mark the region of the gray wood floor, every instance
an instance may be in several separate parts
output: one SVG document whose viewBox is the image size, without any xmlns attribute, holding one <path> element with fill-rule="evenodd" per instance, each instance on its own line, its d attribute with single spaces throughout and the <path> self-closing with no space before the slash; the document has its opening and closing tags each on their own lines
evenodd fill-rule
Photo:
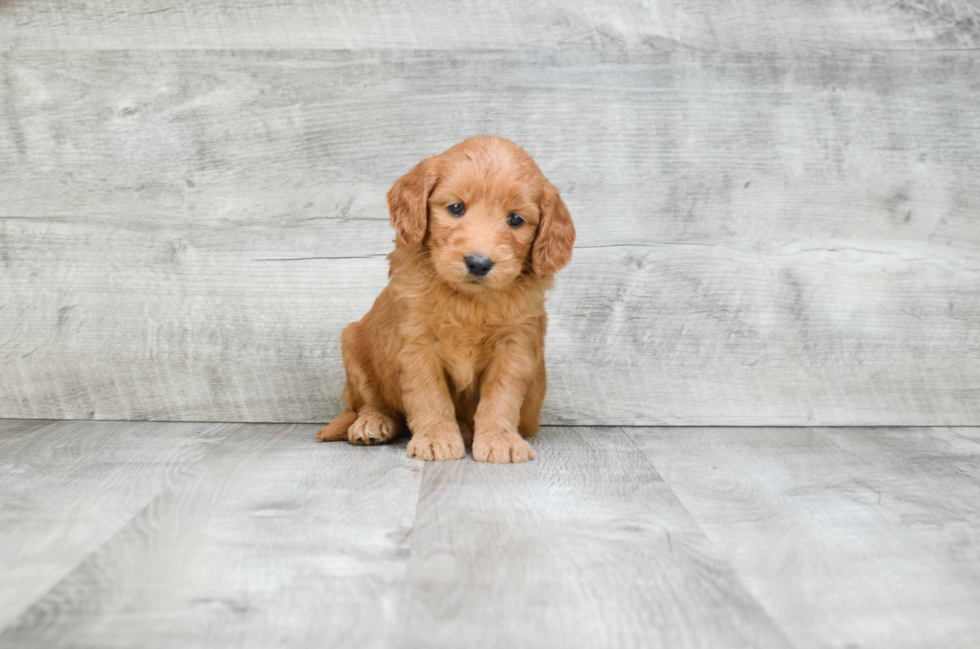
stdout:
<svg viewBox="0 0 980 649">
<path fill-rule="evenodd" d="M 538 460 L 521 466 L 488 466 L 471 461 L 429 465 L 405 458 L 404 442 L 377 448 L 312 443 L 315 425 L 0 421 L 0 647 L 725 647 L 977 647 L 980 628 L 980 428 L 545 428 L 535 442 Z"/>
</svg>

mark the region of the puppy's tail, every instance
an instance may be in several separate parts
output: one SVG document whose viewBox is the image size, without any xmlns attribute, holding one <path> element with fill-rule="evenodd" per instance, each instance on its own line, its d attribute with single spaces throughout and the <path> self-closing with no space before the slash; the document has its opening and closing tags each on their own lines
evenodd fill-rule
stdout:
<svg viewBox="0 0 980 649">
<path fill-rule="evenodd" d="M 317 441 L 340 441 L 348 439 L 348 429 L 356 421 L 358 414 L 349 409 L 346 409 L 337 415 L 331 423 L 319 431 L 315 439 Z"/>
</svg>

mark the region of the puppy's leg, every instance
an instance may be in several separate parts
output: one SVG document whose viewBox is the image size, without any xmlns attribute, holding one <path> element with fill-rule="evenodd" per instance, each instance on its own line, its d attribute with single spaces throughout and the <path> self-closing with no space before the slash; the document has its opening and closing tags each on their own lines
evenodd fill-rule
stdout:
<svg viewBox="0 0 980 649">
<path fill-rule="evenodd" d="M 399 424 L 392 416 L 372 383 L 372 369 L 369 364 L 366 343 L 361 322 L 355 322 L 345 328 L 341 336 L 343 358 L 347 379 L 343 394 L 343 398 L 348 407 L 329 425 L 319 432 L 317 440 L 328 441 L 345 439 L 354 444 L 375 444 L 387 442 L 396 437 L 400 430 Z"/>
<path fill-rule="evenodd" d="M 519 463 L 534 459 L 535 454 L 531 446 L 518 432 L 525 392 L 533 375 L 534 367 L 530 361 L 533 357 L 530 351 L 515 344 L 502 349 L 490 364 L 481 380 L 480 399 L 474 420 L 473 458 L 478 461 L 497 463 Z"/>
<path fill-rule="evenodd" d="M 538 363 L 534 374 L 528 385 L 521 408 L 518 429 L 521 435 L 526 438 L 535 435 L 539 428 L 540 413 L 547 387 L 547 381 L 544 361 L 542 358 Z"/>
<path fill-rule="evenodd" d="M 425 460 L 440 461 L 462 459 L 465 455 L 465 445 L 457 422 L 453 403 L 441 368 L 431 346 L 416 344 L 405 349 L 400 356 L 402 402 L 412 438 L 407 447 L 409 457 Z"/>
<path fill-rule="evenodd" d="M 356 421 L 349 427 L 347 439 L 353 444 L 370 445 L 384 443 L 392 440 L 399 434 L 400 426 L 396 420 L 378 409 L 366 406 L 358 413 Z"/>
</svg>

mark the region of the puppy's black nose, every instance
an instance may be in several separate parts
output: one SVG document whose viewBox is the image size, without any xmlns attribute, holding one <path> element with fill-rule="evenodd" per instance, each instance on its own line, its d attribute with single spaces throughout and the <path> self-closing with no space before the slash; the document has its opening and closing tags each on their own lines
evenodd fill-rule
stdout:
<svg viewBox="0 0 980 649">
<path fill-rule="evenodd" d="M 465 257 L 464 262 L 469 274 L 480 277 L 484 276 L 490 271 L 494 264 L 492 260 L 485 256 L 477 254 L 470 254 Z"/>
</svg>

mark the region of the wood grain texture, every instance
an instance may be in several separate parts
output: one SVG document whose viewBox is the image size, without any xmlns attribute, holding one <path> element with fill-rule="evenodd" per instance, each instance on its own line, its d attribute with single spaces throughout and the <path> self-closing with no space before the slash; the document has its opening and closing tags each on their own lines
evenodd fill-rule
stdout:
<svg viewBox="0 0 980 649">
<path fill-rule="evenodd" d="M 793 255 L 736 253 L 726 247 L 658 246 L 583 250 L 551 296 L 552 323 L 547 352 L 551 374 L 545 421 L 634 423 L 646 421 L 730 423 L 818 421 L 836 423 L 966 422 L 977 419 L 977 365 L 973 354 L 978 310 L 975 273 L 890 255 L 853 251 L 802 250 Z M 10 350 L 11 370 L 0 382 L 2 402 L 8 413 L 143 419 L 327 420 L 337 411 L 343 379 L 337 331 L 366 310 L 386 279 L 384 260 L 322 260 L 261 265 L 241 258 L 240 251 L 202 255 L 203 263 L 168 276 L 119 274 L 85 251 L 77 258 L 70 249 L 46 248 L 64 254 L 56 268 L 73 267 L 73 310 L 53 294 L 41 313 L 16 328 L 20 348 Z M 67 341 L 47 351 L 41 332 L 64 330 Z M 133 268 L 140 262 L 123 250 L 115 268 Z M 177 295 L 166 296 L 171 285 L 180 285 Z M 37 294 L 23 297 L 41 307 Z M 953 318 L 947 315 L 950 302 L 957 306 Z"/>
<path fill-rule="evenodd" d="M 970 424 L 980 419 L 980 188 L 974 178 L 980 163 L 980 60 L 970 53 L 813 54 L 406 52 L 11 52 L 2 54 L 4 122 L 0 122 L 0 358 L 0 416 L 325 422 L 337 412 L 343 379 L 337 340 L 341 326 L 363 314 L 383 285 L 392 236 L 383 200 L 390 183 L 419 159 L 475 132 L 495 132 L 521 142 L 562 190 L 579 229 L 579 248 L 550 300 L 549 363 L 552 384 L 543 419 L 549 423 L 686 424 Z"/>
<path fill-rule="evenodd" d="M 980 634 L 980 428 L 546 428 L 533 441 L 538 459 L 520 466 L 491 466 L 470 460 L 428 465 L 405 457 L 405 441 L 377 448 L 312 442 L 315 425 L 253 424 L 222 426 L 180 423 L 0 422 L 0 506 L 0 648 L 113 647 L 459 647 L 760 647 L 972 648 Z"/>
<path fill-rule="evenodd" d="M 980 542 L 980 443 L 957 429 L 800 429 L 705 428 L 701 429 L 629 429 L 628 435 L 646 454 L 665 481 L 767 611 L 799 648 L 841 646 L 894 648 L 913 647 L 974 647 L 980 634 Z"/>
<path fill-rule="evenodd" d="M 5 454 L 16 450 L 25 444 L 28 439 L 41 433 L 42 430 L 56 423 L 54 420 L 44 420 L 32 419 L 30 420 L 1 420 L 0 425 L 0 452 Z"/>
<path fill-rule="evenodd" d="M 787 647 L 792 645 L 764 614 L 636 447 L 617 429 L 546 429 L 536 441 L 538 461 L 521 467 L 488 466 L 470 461 L 427 465 L 405 458 L 405 443 L 372 448 L 312 443 L 312 426 L 243 424 L 0 633 L 0 647 L 24 647 L 417 647 L 466 646 L 667 647 Z M 59 520 L 65 513 L 39 501 L 33 514 Z M 162 437 L 177 447 L 184 442 L 164 432 L 180 424 L 155 424 Z M 89 424 L 75 425 L 68 443 L 77 443 Z M 73 482 L 70 472 L 62 473 L 65 486 Z"/>
<path fill-rule="evenodd" d="M 0 629 L 7 625 L 113 535 L 156 496 L 180 478 L 181 474 L 210 451 L 234 427 L 229 424 L 168 424 L 121 422 L 22 422 L 1 421 L 0 426 Z"/>
<path fill-rule="evenodd" d="M 980 162 L 980 121 L 974 108 L 980 97 L 980 57 L 970 54 L 731 55 L 726 53 L 290 52 L 12 52 L 2 53 L 4 121 L 0 131 L 1 216 L 83 219 L 118 227 L 207 231 L 219 227 L 289 229 L 291 256 L 387 253 L 391 239 L 384 196 L 394 181 L 419 160 L 473 134 L 493 132 L 521 143 L 563 192 L 578 219 L 581 244 L 730 241 L 759 245 L 801 239 L 912 240 L 925 244 L 980 245 L 975 216 L 980 197 L 971 173 Z"/>
<path fill-rule="evenodd" d="M 404 573 L 421 477 L 421 463 L 406 458 L 404 444 L 373 448 L 314 443 L 315 426 L 253 425 L 239 427 L 181 480 L 150 503 L 122 529 L 0 634 L 0 647 L 209 647 L 376 646 L 396 612 L 395 589 Z"/>
<path fill-rule="evenodd" d="M 458 647 L 462 637 L 470 647 L 787 647 L 792 646 L 745 590 L 651 466 L 623 434 L 615 429 L 547 428 L 534 442 L 538 460 L 525 465 L 506 467 L 464 461 L 426 465 L 403 598 L 402 626 L 396 630 L 394 647 Z"/>
<path fill-rule="evenodd" d="M 467 0 L 449 5 L 431 0 L 359 2 L 355 0 L 321 3 L 309 0 L 270 3 L 264 0 L 218 3 L 201 0 L 153 0 L 122 4 L 105 0 L 68 4 L 54 0 L 11 0 L 0 5 L 0 42 L 11 47 L 39 49 L 121 49 L 244 48 L 277 49 L 660 49 L 687 48 L 744 51 L 829 51 L 886 49 L 975 49 L 980 43 L 980 9 L 973 0 L 828 0 L 817 2 L 790 0 L 785 2 L 684 0 L 670 2 L 555 0 L 524 2 L 511 0 L 489 3 Z"/>
</svg>

